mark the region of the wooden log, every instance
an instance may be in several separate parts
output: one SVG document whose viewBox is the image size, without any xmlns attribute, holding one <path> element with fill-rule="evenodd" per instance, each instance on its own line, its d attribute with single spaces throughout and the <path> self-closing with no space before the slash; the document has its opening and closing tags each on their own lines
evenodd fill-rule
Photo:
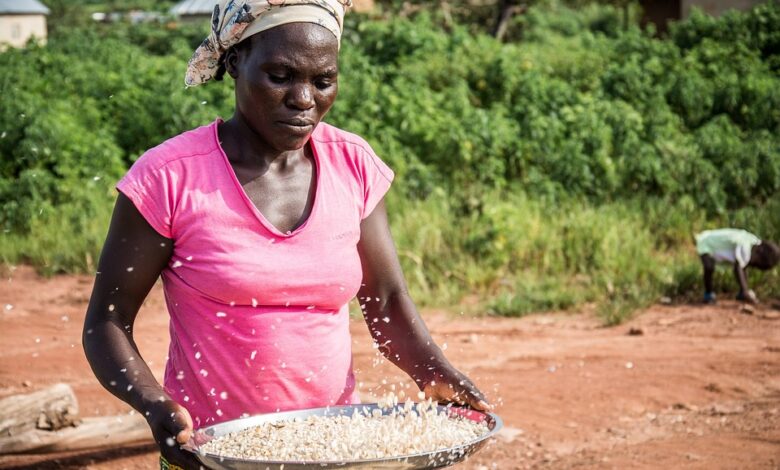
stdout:
<svg viewBox="0 0 780 470">
<path fill-rule="evenodd" d="M 144 442 L 153 442 L 152 434 L 145 419 L 138 414 L 104 417 L 84 417 L 78 426 L 66 428 L 55 431 L 31 430 L 24 433 L 8 437 L 0 436 L 0 454 L 40 453 L 84 450 L 110 446 L 115 447 Z"/>
<path fill-rule="evenodd" d="M 48 388 L 31 393 L 11 396 L 0 400 L 0 438 L 21 434 L 35 429 L 50 430 L 58 430 L 78 423 L 78 403 L 73 391 L 69 385 L 62 383 L 58 383 Z"/>
</svg>

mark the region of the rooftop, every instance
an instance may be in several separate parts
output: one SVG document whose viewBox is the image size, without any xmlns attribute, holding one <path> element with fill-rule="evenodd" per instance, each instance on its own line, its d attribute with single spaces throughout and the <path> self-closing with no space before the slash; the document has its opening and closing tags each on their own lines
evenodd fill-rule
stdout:
<svg viewBox="0 0 780 470">
<path fill-rule="evenodd" d="M 175 5 L 170 9 L 170 13 L 177 16 L 188 15 L 211 15 L 217 2 L 216 0 L 183 0 Z"/>
<path fill-rule="evenodd" d="M 42 14 L 47 15 L 50 11 L 49 9 L 37 0 L 0 0 L 0 15 L 5 14 Z"/>
</svg>

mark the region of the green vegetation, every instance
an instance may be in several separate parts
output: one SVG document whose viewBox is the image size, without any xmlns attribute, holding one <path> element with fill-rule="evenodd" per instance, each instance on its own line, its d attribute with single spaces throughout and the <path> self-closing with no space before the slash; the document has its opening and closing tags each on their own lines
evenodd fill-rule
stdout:
<svg viewBox="0 0 780 470">
<path fill-rule="evenodd" d="M 424 12 L 408 19 L 374 20 L 352 16 L 344 39 L 340 96 L 327 121 L 364 136 L 398 174 L 389 202 L 394 233 L 411 289 L 419 304 L 452 305 L 469 296 L 482 300 L 478 310 L 509 316 L 594 303 L 607 323 L 618 323 L 635 309 L 665 296 L 698 299 L 701 274 L 691 240 L 693 232 L 719 226 L 742 226 L 767 239 L 780 240 L 780 11 L 776 2 L 716 19 L 699 14 L 673 28 L 668 39 L 656 39 L 634 26 L 624 29 L 619 8 L 592 5 L 575 11 L 553 2 L 540 2 L 515 19 L 506 44 Z M 6 263 L 30 262 L 48 273 L 92 270 L 104 236 L 118 178 L 144 150 L 175 134 L 232 113 L 232 89 L 228 82 L 187 89 L 182 85 L 186 59 L 205 33 L 204 26 L 120 25 L 57 28 L 47 45 L 0 53 L 0 258 Z M 780 271 L 750 274 L 760 297 L 780 297 Z M 720 289 L 735 292 L 730 270 L 723 270 L 716 279 Z"/>
</svg>

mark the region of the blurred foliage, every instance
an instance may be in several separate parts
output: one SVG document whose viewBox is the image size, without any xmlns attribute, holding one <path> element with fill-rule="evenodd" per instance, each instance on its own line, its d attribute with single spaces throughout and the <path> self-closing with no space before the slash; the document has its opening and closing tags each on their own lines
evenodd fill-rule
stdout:
<svg viewBox="0 0 780 470">
<path fill-rule="evenodd" d="M 562 32 L 576 35 L 585 27 L 592 30 L 614 35 L 621 29 L 625 29 L 631 23 L 637 23 L 641 10 L 636 0 L 447 0 L 375 0 L 376 10 L 373 15 L 387 19 L 394 18 L 413 18 L 421 14 L 433 16 L 448 30 L 455 24 L 468 27 L 471 33 L 494 33 L 499 18 L 504 8 L 511 10 L 508 35 L 509 40 L 521 37 L 528 28 L 528 11 L 534 12 L 531 29 L 536 33 L 542 33 L 548 31 Z M 543 11 L 544 15 L 535 15 L 539 11 Z"/>
<path fill-rule="evenodd" d="M 84 8 L 91 10 L 96 9 L 105 12 L 124 12 L 134 10 L 152 11 L 165 12 L 181 0 L 41 0 L 41 2 L 51 9 L 58 11 L 69 11 L 74 12 Z M 53 18 L 56 23 L 67 23 L 69 19 L 59 16 Z"/>
<path fill-rule="evenodd" d="M 170 8 L 177 3 L 177 0 L 41 0 L 50 10 L 47 20 L 49 35 L 56 34 L 62 29 L 87 28 L 94 26 L 94 22 L 91 17 L 91 13 L 118 14 L 125 14 L 132 11 L 155 12 L 166 15 Z"/>
<path fill-rule="evenodd" d="M 348 19 L 341 55 L 340 96 L 327 121 L 364 136 L 396 171 L 397 180 L 389 201 L 394 234 L 412 291 L 421 304 L 453 304 L 467 295 L 478 295 L 493 313 L 517 314 L 597 302 L 606 321 L 612 323 L 662 295 L 683 297 L 699 290 L 698 267 L 690 236 L 697 230 L 729 225 L 743 227 L 765 238 L 780 240 L 780 80 L 778 76 L 780 7 L 776 1 L 715 20 L 695 12 L 690 20 L 673 25 L 668 39 L 658 39 L 634 26 L 624 27 L 622 6 L 587 4 L 574 9 L 553 1 L 540 1 L 515 19 L 506 44 L 424 9 L 407 18 L 376 20 L 355 15 Z M 115 182 L 143 151 L 180 132 L 232 114 L 233 90 L 227 82 L 186 89 L 182 83 L 187 58 L 206 33 L 206 24 L 85 24 L 64 16 L 44 47 L 35 43 L 0 54 L 0 257 L 5 262 L 32 262 L 47 272 L 91 270 L 107 226 Z M 780 296 L 780 275 L 776 271 L 758 276 L 760 296 Z M 733 281 L 723 278 L 720 287 L 733 290 Z"/>
</svg>

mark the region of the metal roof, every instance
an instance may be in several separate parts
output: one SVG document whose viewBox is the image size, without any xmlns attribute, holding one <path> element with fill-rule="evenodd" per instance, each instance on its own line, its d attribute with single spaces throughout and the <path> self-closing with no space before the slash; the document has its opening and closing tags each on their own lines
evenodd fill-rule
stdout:
<svg viewBox="0 0 780 470">
<path fill-rule="evenodd" d="M 0 15 L 5 14 L 42 14 L 47 15 L 50 11 L 49 9 L 37 0 L 0 0 Z"/>
<path fill-rule="evenodd" d="M 211 15 L 218 0 L 183 0 L 170 9 L 170 13 L 177 16 L 188 15 Z"/>
</svg>

